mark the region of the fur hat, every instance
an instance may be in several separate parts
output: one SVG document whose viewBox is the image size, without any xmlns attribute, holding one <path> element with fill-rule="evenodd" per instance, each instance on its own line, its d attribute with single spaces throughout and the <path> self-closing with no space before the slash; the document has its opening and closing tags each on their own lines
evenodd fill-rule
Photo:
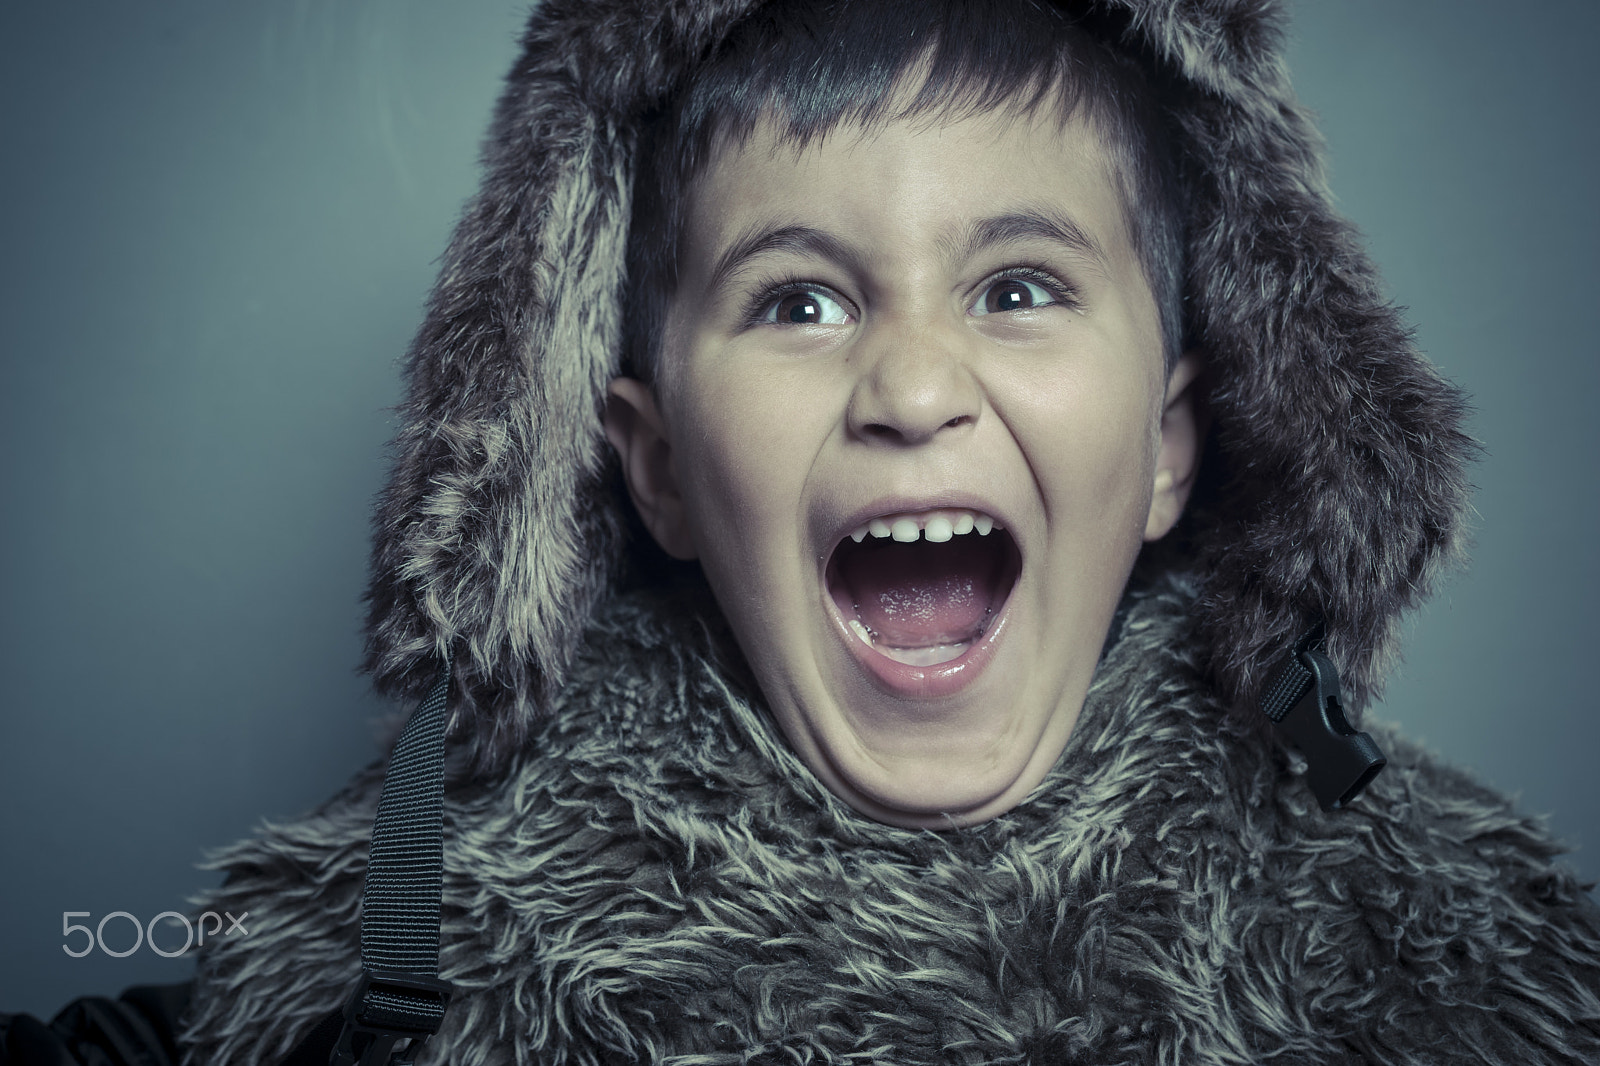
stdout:
<svg viewBox="0 0 1600 1066">
<path fill-rule="evenodd" d="M 601 419 L 606 385 L 621 367 L 624 269 L 638 123 L 679 87 L 756 0 L 548 0 L 535 9 L 490 128 L 481 187 L 457 227 L 409 359 L 394 468 L 376 513 L 366 664 L 381 691 L 416 696 L 437 654 L 455 648 L 458 728 L 485 766 L 508 755 L 561 679 L 596 603 L 611 594 L 630 547 L 627 512 Z M 1314 128 L 1292 95 L 1282 57 L 1282 14 L 1271 0 L 1083 0 L 1065 3 L 1093 33 L 1145 64 L 1175 135 L 1188 205 L 1185 334 L 1206 353 L 1210 429 L 1202 485 L 1175 540 L 1145 561 L 1146 568 L 1186 570 L 1196 580 L 1204 659 L 1224 699 L 1248 712 L 1266 673 L 1300 631 L 1322 618 L 1352 713 L 1370 701 L 1394 655 L 1399 617 L 1459 549 L 1468 494 L 1464 468 L 1475 447 L 1462 431 L 1464 400 L 1416 350 L 1351 227 L 1330 206 Z"/>
</svg>

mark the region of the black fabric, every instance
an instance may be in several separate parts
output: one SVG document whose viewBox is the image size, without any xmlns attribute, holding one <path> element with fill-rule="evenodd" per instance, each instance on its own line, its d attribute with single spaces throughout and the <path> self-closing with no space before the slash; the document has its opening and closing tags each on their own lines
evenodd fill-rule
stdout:
<svg viewBox="0 0 1600 1066">
<path fill-rule="evenodd" d="M 178 1021 L 190 1001 L 189 983 L 164 986 L 141 986 L 128 989 L 116 1001 L 105 997 L 83 997 L 72 1002 L 47 1025 L 28 1014 L 0 1015 L 0 1066 L 176 1066 L 179 1061 L 176 1039 Z"/>
<path fill-rule="evenodd" d="M 361 945 L 363 968 L 369 971 L 392 971 L 437 976 L 442 866 L 442 818 L 444 730 L 451 669 L 447 659 L 423 701 L 411 716 L 394 749 L 385 778 L 375 822 L 362 906 Z"/>
<path fill-rule="evenodd" d="M 323 1018 L 300 1043 L 285 1061 L 282 1066 L 328 1066 L 335 1046 L 341 1034 L 344 1022 L 344 1009 L 336 1009 Z"/>
<path fill-rule="evenodd" d="M 417 1028 L 419 1023 L 435 1032 L 447 1006 L 442 1000 L 374 990 L 367 993 L 364 999 L 362 1018 L 365 1023 L 377 1028 L 405 1030 Z"/>
<path fill-rule="evenodd" d="M 1302 661 L 1301 657 L 1308 651 L 1322 651 L 1325 645 L 1324 626 L 1319 623 L 1299 637 L 1263 687 L 1260 710 L 1274 723 L 1280 722 L 1287 713 L 1305 694 L 1315 680 L 1314 674 Z"/>
</svg>

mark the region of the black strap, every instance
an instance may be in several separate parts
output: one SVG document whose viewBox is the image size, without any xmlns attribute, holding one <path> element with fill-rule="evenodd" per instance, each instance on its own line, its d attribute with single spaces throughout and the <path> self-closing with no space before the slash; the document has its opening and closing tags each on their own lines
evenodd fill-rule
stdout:
<svg viewBox="0 0 1600 1066">
<path fill-rule="evenodd" d="M 1324 623 L 1320 620 L 1297 639 L 1289 654 L 1280 662 L 1264 687 L 1260 710 L 1275 723 L 1281 722 L 1285 715 L 1304 695 L 1316 678 L 1301 657 L 1312 651 L 1323 652 L 1326 644 Z"/>
<path fill-rule="evenodd" d="M 363 969 L 437 976 L 442 876 L 442 816 L 444 733 L 451 668 L 448 659 L 442 666 L 425 698 L 412 714 L 396 744 L 386 774 L 375 819 L 362 905 L 361 948 Z"/>
<path fill-rule="evenodd" d="M 438 978 L 442 872 L 443 755 L 451 665 L 447 657 L 423 701 L 412 714 L 394 748 L 383 785 L 374 824 L 362 904 L 361 929 L 362 975 L 346 1006 L 323 1019 L 286 1060 L 293 1066 L 380 1066 L 412 1062 L 427 1039 L 438 1031 L 451 997 L 452 985 Z"/>
<path fill-rule="evenodd" d="M 1343 713 L 1337 669 L 1325 654 L 1325 625 L 1320 621 L 1298 639 L 1263 687 L 1261 710 L 1273 723 L 1279 735 L 1307 759 L 1307 781 L 1323 810 L 1339 809 L 1353 801 L 1386 765 L 1386 759 L 1369 734 L 1352 729 Z"/>
</svg>

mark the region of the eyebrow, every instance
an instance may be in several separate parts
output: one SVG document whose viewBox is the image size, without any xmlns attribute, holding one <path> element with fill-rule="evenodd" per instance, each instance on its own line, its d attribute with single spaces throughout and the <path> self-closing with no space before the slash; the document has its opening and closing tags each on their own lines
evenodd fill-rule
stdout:
<svg viewBox="0 0 1600 1066">
<path fill-rule="evenodd" d="M 1109 260 L 1098 242 L 1069 216 L 1047 209 L 1025 209 L 1020 211 L 979 219 L 969 225 L 961 241 L 953 246 L 959 249 L 958 259 L 969 259 L 985 247 L 1034 239 L 1040 239 L 1060 244 L 1090 259 L 1102 270 L 1109 271 Z"/>
<path fill-rule="evenodd" d="M 812 254 L 851 267 L 858 267 L 866 259 L 855 246 L 831 233 L 810 226 L 792 225 L 770 228 L 757 224 L 748 230 L 719 256 L 711 273 L 708 291 L 716 292 L 751 259 L 772 252 L 795 252 Z"/>
</svg>

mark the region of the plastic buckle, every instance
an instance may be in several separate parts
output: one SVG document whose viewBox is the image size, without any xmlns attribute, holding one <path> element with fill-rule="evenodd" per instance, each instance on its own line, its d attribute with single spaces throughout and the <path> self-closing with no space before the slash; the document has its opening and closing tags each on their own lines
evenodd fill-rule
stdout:
<svg viewBox="0 0 1600 1066">
<path fill-rule="evenodd" d="M 1297 648 L 1296 658 L 1313 677 L 1304 694 L 1275 722 L 1278 731 L 1306 758 L 1308 783 L 1323 810 L 1334 810 L 1346 806 L 1380 773 L 1387 760 L 1369 734 L 1352 729 L 1342 711 L 1337 669 L 1321 651 Z"/>
<path fill-rule="evenodd" d="M 359 982 L 344 1009 L 345 1021 L 331 1060 L 332 1066 L 404 1066 L 413 1062 L 429 1037 L 437 1033 L 454 992 L 451 983 L 438 978 L 400 972 L 363 970 Z M 390 1003 L 370 1004 L 367 997 L 374 992 L 406 1000 L 419 1001 L 423 1009 L 414 1009 Z M 407 1043 L 397 1051 L 396 1046 L 401 1040 Z"/>
</svg>

